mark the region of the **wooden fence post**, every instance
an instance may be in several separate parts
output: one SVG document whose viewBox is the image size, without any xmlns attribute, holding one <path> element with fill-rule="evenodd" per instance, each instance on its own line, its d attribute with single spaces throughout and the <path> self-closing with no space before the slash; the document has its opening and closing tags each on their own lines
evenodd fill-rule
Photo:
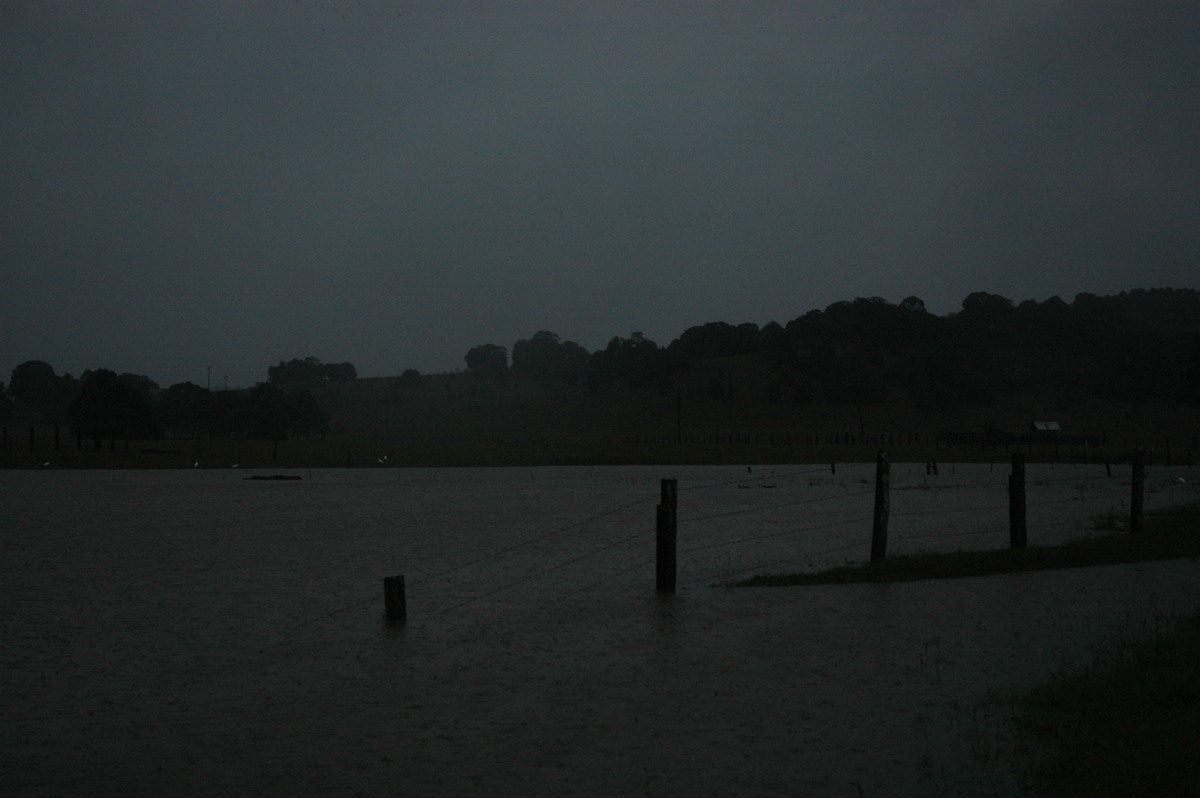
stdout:
<svg viewBox="0 0 1200 798">
<path fill-rule="evenodd" d="M 1024 549 L 1027 544 L 1025 473 L 1024 455 L 1019 453 L 1011 454 L 1012 470 L 1009 479 L 1010 548 L 1015 549 Z"/>
<path fill-rule="evenodd" d="M 677 568 L 676 555 L 677 527 L 677 479 L 661 479 L 661 502 L 657 508 L 656 573 L 656 590 L 661 593 L 675 593 Z"/>
<path fill-rule="evenodd" d="M 1132 481 L 1130 508 L 1130 523 L 1129 528 L 1131 534 L 1141 534 L 1143 526 L 1144 479 L 1145 463 L 1145 452 L 1143 448 L 1139 447 L 1134 449 L 1132 457 Z"/>
<path fill-rule="evenodd" d="M 877 455 L 875 492 L 871 554 L 871 562 L 883 561 L 886 556 L 889 509 L 890 468 L 888 456 L 885 452 L 880 451 Z"/>
<path fill-rule="evenodd" d="M 384 578 L 385 616 L 387 620 L 402 623 L 406 623 L 406 603 L 405 578 L 403 575 Z"/>
</svg>

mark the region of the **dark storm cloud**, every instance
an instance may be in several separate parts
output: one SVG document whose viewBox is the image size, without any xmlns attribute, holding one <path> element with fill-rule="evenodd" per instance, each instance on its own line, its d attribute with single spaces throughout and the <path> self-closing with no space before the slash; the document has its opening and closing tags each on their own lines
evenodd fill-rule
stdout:
<svg viewBox="0 0 1200 798">
<path fill-rule="evenodd" d="M 936 313 L 951 312 L 968 292 L 985 289 L 1019 299 L 1162 285 L 1195 286 L 1198 243 L 1198 12 L 1188 4 L 760 2 L 552 3 L 211 2 L 203 4 L 16 2 L 0 7 L 1 379 L 14 364 L 37 357 L 71 372 L 102 366 L 148 374 L 163 383 L 203 379 L 206 367 L 240 385 L 262 379 L 273 361 L 309 355 L 355 363 L 364 375 L 456 369 L 468 347 L 553 330 L 592 349 L 637 329 L 664 344 L 691 324 L 780 320 L 853 296 L 922 297 Z"/>
</svg>

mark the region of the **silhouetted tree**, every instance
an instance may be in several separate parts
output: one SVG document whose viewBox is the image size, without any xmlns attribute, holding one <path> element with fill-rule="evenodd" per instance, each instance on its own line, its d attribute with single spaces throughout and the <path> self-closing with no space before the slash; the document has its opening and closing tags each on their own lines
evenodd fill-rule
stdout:
<svg viewBox="0 0 1200 798">
<path fill-rule="evenodd" d="M 419 384 L 421 380 L 421 375 L 419 371 L 415 369 L 410 368 L 403 371 L 397 381 L 399 385 L 408 386 L 414 386 Z"/>
<path fill-rule="evenodd" d="M 153 421 L 149 400 L 144 389 L 146 378 L 128 374 L 119 376 L 108 368 L 84 372 L 80 379 L 79 392 L 70 408 L 70 415 L 76 429 L 82 433 L 100 436 L 149 438 L 158 436 L 158 429 Z"/>
<path fill-rule="evenodd" d="M 66 420 L 69 408 L 79 388 L 77 381 L 68 375 L 57 376 L 51 364 L 38 360 L 32 360 L 20 364 L 12 370 L 7 392 L 17 404 L 39 413 L 47 423 L 57 423 Z"/>
<path fill-rule="evenodd" d="M 210 391 L 191 382 L 183 382 L 171 386 L 159 396 L 155 409 L 159 422 L 172 432 L 199 435 L 210 432 L 216 419 L 213 397 Z"/>
<path fill-rule="evenodd" d="M 628 387 L 638 387 L 667 374 L 671 368 L 666 352 L 640 332 L 633 332 L 629 338 L 613 337 L 605 349 L 592 353 L 588 366 L 588 383 L 593 387 L 623 380 Z"/>
<path fill-rule="evenodd" d="M 707 358 L 735 356 L 761 351 L 762 340 L 758 326 L 752 323 L 744 323 L 736 326 L 723 322 L 712 322 L 689 328 L 668 346 L 668 351 L 688 361 L 693 361 Z"/>
<path fill-rule="evenodd" d="M 468 370 L 472 372 L 488 378 L 497 379 L 504 377 L 508 370 L 508 353 L 505 347 L 493 344 L 483 344 L 470 349 L 464 357 Z"/>
<path fill-rule="evenodd" d="M 540 330 L 529 339 L 521 339 L 513 345 L 511 371 L 514 375 L 524 377 L 535 377 L 551 382 L 576 383 L 586 372 L 589 356 L 585 349 L 575 342 L 561 340 L 557 334 Z"/>
<path fill-rule="evenodd" d="M 967 316 L 994 321 L 1007 318 L 1013 309 L 1013 301 L 1000 295 L 983 292 L 973 292 L 962 301 L 962 313 Z"/>
<path fill-rule="evenodd" d="M 293 359 L 286 362 L 282 361 L 276 366 L 268 367 L 268 384 L 308 383 L 317 383 L 329 381 L 350 381 L 357 378 L 357 370 L 352 363 L 325 364 L 316 357 L 310 356 L 304 359 Z"/>
<path fill-rule="evenodd" d="M 302 360 L 294 358 L 286 362 L 282 361 L 276 366 L 268 367 L 268 382 L 272 384 L 301 383 L 322 382 L 325 378 L 324 366 L 318 358 L 310 356 Z"/>
</svg>

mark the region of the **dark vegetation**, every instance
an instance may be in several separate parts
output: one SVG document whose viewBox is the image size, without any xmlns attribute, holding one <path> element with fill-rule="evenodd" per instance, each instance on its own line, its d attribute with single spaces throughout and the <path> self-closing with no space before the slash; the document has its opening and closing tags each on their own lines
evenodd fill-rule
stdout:
<svg viewBox="0 0 1200 798">
<path fill-rule="evenodd" d="M 466 462 L 484 450 L 482 462 L 685 462 L 796 459 L 795 446 L 855 445 L 863 448 L 970 441 L 995 445 L 1030 442 L 1030 423 L 1038 419 L 1063 422 L 1054 444 L 1118 448 L 1131 436 L 1174 436 L 1173 446 L 1193 447 L 1200 421 L 1200 290 L 1151 288 L 1104 297 L 1080 293 L 1071 304 L 1057 298 L 1017 303 L 995 294 L 971 293 L 957 313 L 934 317 L 915 296 L 894 305 L 876 297 L 840 302 L 781 324 L 711 322 L 688 329 L 664 347 L 635 332 L 593 352 L 544 330 L 511 345 L 479 344 L 465 353 L 465 371 L 428 376 L 407 368 L 397 377 L 360 379 L 351 363 L 326 364 L 311 356 L 268 367 L 266 381 L 250 389 L 212 391 L 187 381 L 162 389 L 148 377 L 99 369 L 74 377 L 37 360 L 20 364 L 0 392 L 0 420 L 12 429 L 62 427 L 79 439 L 329 440 L 387 443 L 415 453 L 393 462 Z M 722 452 L 680 453 L 679 446 L 720 448 Z"/>
<path fill-rule="evenodd" d="M 1154 637 L 1104 653 L 1095 666 L 1082 672 L 1065 674 L 1029 691 L 1015 700 L 1016 753 L 1026 765 L 1040 795 L 1069 796 L 1191 796 L 1200 794 L 1200 645 L 1200 615 L 1188 615 L 1155 632 Z M 900 581 L 978 576 L 1019 571 L 1056 569 L 1152 560 L 1200 557 L 1200 504 L 1149 513 L 1141 535 L 1119 534 L 1080 539 L 1060 546 L 984 552 L 964 552 L 896 557 L 868 565 L 809 574 L 757 577 L 742 583 L 743 587 Z"/>
<path fill-rule="evenodd" d="M 979 576 L 1027 571 L 1038 571 L 1167 559 L 1200 558 L 1200 506 L 1186 506 L 1152 513 L 1147 517 L 1145 531 L 1137 536 L 1126 533 L 1085 537 L 1057 546 L 896 556 L 859 566 L 841 567 L 819 572 L 756 576 L 738 583 L 737 587 L 774 587 L 825 584 L 874 583 Z"/>
<path fill-rule="evenodd" d="M 44 361 L 28 361 L 14 368 L 6 394 L 5 421 L 17 416 L 40 421 L 43 425 L 66 426 L 78 439 L 101 440 L 152 440 L 167 437 L 206 438 L 225 437 L 274 440 L 327 431 L 329 419 L 309 389 L 296 386 L 281 387 L 265 382 L 245 391 L 212 391 L 189 382 L 175 384 L 164 391 L 146 375 L 119 374 L 107 369 L 87 370 L 77 379 L 68 374 L 60 376 Z"/>
<path fill-rule="evenodd" d="M 1108 654 L 1107 660 L 1084 672 L 1067 675 L 1035 689 L 1019 699 L 1014 719 L 1020 746 L 1041 795 L 1098 798 L 1133 796 L 1194 796 L 1200 793 L 1200 672 L 1200 615 L 1191 615 L 1156 633 L 1152 639 L 1143 640 Z"/>
</svg>

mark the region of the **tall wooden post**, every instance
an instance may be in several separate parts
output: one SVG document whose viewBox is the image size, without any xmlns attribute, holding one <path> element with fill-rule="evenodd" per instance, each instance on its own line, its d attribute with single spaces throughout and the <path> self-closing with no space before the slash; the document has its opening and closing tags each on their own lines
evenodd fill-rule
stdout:
<svg viewBox="0 0 1200 798">
<path fill-rule="evenodd" d="M 1132 484 L 1130 506 L 1130 524 L 1129 528 L 1131 534 L 1140 534 L 1143 529 L 1143 512 L 1145 465 L 1145 452 L 1143 448 L 1139 447 L 1134 449 L 1132 457 Z"/>
<path fill-rule="evenodd" d="M 394 577 L 385 577 L 384 582 L 385 610 L 385 618 L 390 621 L 402 623 L 406 622 L 406 605 L 405 578 L 402 574 Z"/>
<path fill-rule="evenodd" d="M 661 593 L 675 593 L 677 564 L 676 559 L 677 524 L 677 479 L 661 479 L 661 502 L 657 508 L 656 569 L 656 590 Z"/>
<path fill-rule="evenodd" d="M 877 460 L 872 540 L 871 549 L 871 562 L 883 561 L 886 556 L 889 509 L 890 463 L 887 454 L 881 451 L 877 455 Z"/>
<path fill-rule="evenodd" d="M 1010 547 L 1014 549 L 1024 549 L 1027 545 L 1027 527 L 1024 454 L 1016 453 L 1011 455 L 1012 471 L 1009 477 L 1009 507 L 1010 529 Z"/>
</svg>

